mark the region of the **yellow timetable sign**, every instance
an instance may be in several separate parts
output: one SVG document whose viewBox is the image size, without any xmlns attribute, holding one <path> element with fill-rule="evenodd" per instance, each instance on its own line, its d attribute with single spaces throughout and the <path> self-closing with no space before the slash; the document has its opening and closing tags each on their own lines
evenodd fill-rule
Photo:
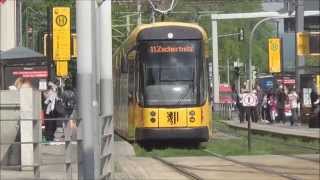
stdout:
<svg viewBox="0 0 320 180">
<path fill-rule="evenodd" d="M 56 75 L 59 77 L 66 77 L 68 74 L 68 61 L 57 61 L 56 64 Z"/>
<path fill-rule="evenodd" d="M 297 34 L 296 32 L 296 43 L 297 55 L 299 56 L 308 55 L 310 53 L 309 50 L 310 49 L 309 46 L 309 33 L 302 32 L 298 32 Z"/>
<path fill-rule="evenodd" d="M 269 72 L 275 73 L 276 72 L 281 72 L 281 42 L 280 38 L 270 38 L 268 42 L 269 58 Z"/>
<path fill-rule="evenodd" d="M 52 13 L 53 11 L 53 20 L 52 18 L 53 26 L 53 60 L 59 61 L 61 60 L 63 61 L 70 60 L 70 8 L 68 7 L 54 7 Z"/>
</svg>

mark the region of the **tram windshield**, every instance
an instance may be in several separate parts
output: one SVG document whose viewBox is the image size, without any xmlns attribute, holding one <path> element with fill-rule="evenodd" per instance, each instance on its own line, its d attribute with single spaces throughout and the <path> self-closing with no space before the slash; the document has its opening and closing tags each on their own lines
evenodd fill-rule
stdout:
<svg viewBox="0 0 320 180">
<path fill-rule="evenodd" d="M 202 72 L 200 41 L 198 40 L 182 40 L 174 41 L 144 41 L 140 43 L 140 59 L 142 72 L 141 83 L 141 95 L 140 97 L 145 106 L 173 106 L 194 105 L 199 104 L 201 91 L 201 88 L 199 84 L 203 84 L 203 76 L 198 72 Z"/>
</svg>

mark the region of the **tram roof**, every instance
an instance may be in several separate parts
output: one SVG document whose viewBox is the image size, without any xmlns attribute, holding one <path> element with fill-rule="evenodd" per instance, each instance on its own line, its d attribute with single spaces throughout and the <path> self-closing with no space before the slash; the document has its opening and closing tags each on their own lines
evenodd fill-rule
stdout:
<svg viewBox="0 0 320 180">
<path fill-rule="evenodd" d="M 133 46 L 140 32 L 146 29 L 151 28 L 162 27 L 169 26 L 173 26 L 188 27 L 196 29 L 200 31 L 203 36 L 203 40 L 208 40 L 208 37 L 206 31 L 199 25 L 195 23 L 174 22 L 155 22 L 157 23 L 144 24 L 138 25 L 130 34 L 126 41 L 118 48 L 117 48 L 113 54 L 116 55 L 120 52 L 121 52 L 120 50 L 124 48 L 129 48 L 131 44 Z"/>
<path fill-rule="evenodd" d="M 162 27 L 169 26 L 173 26 L 188 27 L 196 29 L 200 31 L 203 36 L 203 39 L 206 40 L 208 39 L 206 31 L 200 26 L 199 25 L 195 23 L 191 23 L 175 22 L 158 22 L 154 23 L 148 24 L 143 24 L 139 26 L 138 26 L 133 30 L 128 39 L 128 43 L 130 44 L 133 42 L 135 42 L 138 35 L 142 30 L 150 28 Z"/>
</svg>

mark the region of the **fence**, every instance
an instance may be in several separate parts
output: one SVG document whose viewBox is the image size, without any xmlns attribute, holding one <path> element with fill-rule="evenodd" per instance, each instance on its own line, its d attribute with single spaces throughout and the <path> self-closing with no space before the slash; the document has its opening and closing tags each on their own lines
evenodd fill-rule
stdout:
<svg viewBox="0 0 320 180">
<path fill-rule="evenodd" d="M 82 163 L 82 153 L 83 149 L 82 144 L 82 131 L 81 118 L 73 118 L 69 119 L 63 118 L 56 118 L 44 119 L 44 121 L 59 121 L 68 122 L 63 130 L 64 138 L 59 140 L 55 140 L 54 143 L 59 143 L 64 145 L 63 154 L 58 154 L 62 151 L 59 146 L 46 146 L 47 143 L 43 141 L 40 113 L 41 113 L 41 96 L 40 92 L 27 88 L 16 91 L 1 91 L 0 102 L 0 147 L 1 160 L 0 167 L 0 179 L 4 178 L 15 179 L 37 179 L 41 178 L 50 179 L 50 178 L 71 180 L 76 179 L 83 179 L 78 170 Z M 100 179 L 111 179 L 112 168 L 111 164 L 113 136 L 112 126 L 112 116 L 104 116 L 99 119 L 101 123 L 99 135 L 100 137 L 100 167 L 99 171 L 100 175 Z M 15 169 L 14 173 L 8 174 L 1 173 L 8 169 Z M 48 151 L 49 147 L 53 147 L 54 153 L 49 155 Z M 71 127 L 69 122 L 75 121 L 76 127 Z M 26 177 L 24 172 L 30 172 L 34 172 Z M 64 171 L 57 170 L 63 165 Z"/>
<path fill-rule="evenodd" d="M 232 113 L 235 109 L 235 108 L 234 104 L 228 103 L 213 103 L 213 109 L 214 113 L 225 120 L 231 120 L 232 118 Z"/>
</svg>

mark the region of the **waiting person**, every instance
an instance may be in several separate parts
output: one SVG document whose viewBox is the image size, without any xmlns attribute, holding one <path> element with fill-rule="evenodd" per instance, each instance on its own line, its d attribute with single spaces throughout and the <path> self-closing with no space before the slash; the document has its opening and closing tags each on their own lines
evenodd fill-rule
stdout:
<svg viewBox="0 0 320 180">
<path fill-rule="evenodd" d="M 312 89 L 310 96 L 312 107 L 312 114 L 311 123 L 309 123 L 309 127 L 314 128 L 320 128 L 320 101 L 319 94 L 318 94 L 315 86 L 313 86 Z"/>
<path fill-rule="evenodd" d="M 32 85 L 31 81 L 28 79 L 22 77 L 18 77 L 15 81 L 14 85 L 9 86 L 9 90 L 18 90 L 22 88 L 33 88 Z"/>
<path fill-rule="evenodd" d="M 269 109 L 269 113 L 268 113 L 270 117 L 270 123 L 276 122 L 275 121 L 278 115 L 277 110 L 277 104 L 275 96 L 272 94 L 269 95 L 268 103 Z"/>
<path fill-rule="evenodd" d="M 262 120 L 267 120 L 268 108 L 268 102 L 267 104 L 268 99 L 268 95 L 266 94 L 265 93 L 262 99 L 261 106 L 261 116 Z"/>
<path fill-rule="evenodd" d="M 45 126 L 44 135 L 47 141 L 52 141 L 54 140 L 54 136 L 57 126 L 57 122 L 53 120 L 47 120 L 45 119 L 55 118 L 57 117 L 57 113 L 55 109 L 56 109 L 56 104 L 58 100 L 57 90 L 57 86 L 51 82 L 49 82 L 48 86 L 48 90 L 43 93 L 43 100 L 44 118 L 45 118 L 44 122 Z"/>
<path fill-rule="evenodd" d="M 284 121 L 282 121 L 284 125 L 287 121 L 290 121 L 291 126 L 293 125 L 293 121 L 292 114 L 291 105 L 289 100 L 288 97 L 285 101 L 285 105 L 284 110 L 285 117 Z"/>
<path fill-rule="evenodd" d="M 65 86 L 65 88 L 61 95 L 62 102 L 65 109 L 64 118 L 69 119 L 75 118 L 74 117 L 75 113 L 76 101 L 76 95 L 74 90 L 70 81 L 66 81 Z M 63 125 L 64 133 L 66 133 L 66 129 L 69 128 L 75 130 L 76 125 L 74 120 L 70 120 L 66 121 L 63 121 Z M 61 137 L 65 137 L 64 135 Z"/>
<path fill-rule="evenodd" d="M 298 119 L 298 99 L 299 99 L 298 95 L 295 90 L 295 88 L 291 89 L 291 90 L 288 95 L 288 98 L 290 102 L 292 115 L 291 125 L 294 125 L 294 123 L 297 123 Z"/>
<path fill-rule="evenodd" d="M 260 118 L 259 113 L 260 108 L 261 104 L 259 104 L 258 93 L 257 89 L 254 89 L 253 92 L 255 96 L 256 102 L 257 102 L 256 106 L 252 107 L 251 108 L 251 113 L 252 121 L 257 123 Z"/>
<path fill-rule="evenodd" d="M 278 117 L 276 121 L 279 122 L 281 121 L 285 121 L 284 108 L 285 104 L 286 96 L 283 85 L 280 85 L 278 90 L 277 91 L 276 98 L 277 96 L 277 109 Z"/>
<path fill-rule="evenodd" d="M 315 109 L 316 109 L 319 104 L 319 96 L 317 92 L 316 87 L 312 87 L 312 89 L 310 95 L 310 97 L 313 111 Z"/>
</svg>

